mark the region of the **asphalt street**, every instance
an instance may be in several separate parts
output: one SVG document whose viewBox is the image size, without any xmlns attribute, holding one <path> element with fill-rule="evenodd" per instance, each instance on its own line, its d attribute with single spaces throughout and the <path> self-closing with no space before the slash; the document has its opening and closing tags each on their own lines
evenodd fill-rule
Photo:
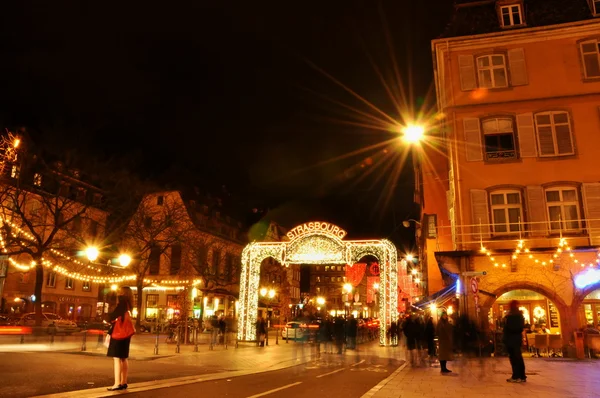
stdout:
<svg viewBox="0 0 600 398">
<path fill-rule="evenodd" d="M 2 374 L 2 383 L 0 383 L 0 397 L 27 397 L 67 391 L 87 389 L 93 387 L 110 386 L 113 382 L 113 359 L 106 357 L 65 353 L 41 352 L 0 353 L 0 374 Z M 130 361 L 131 375 L 130 379 L 131 383 L 177 377 L 221 372 L 225 370 L 212 365 L 205 367 L 198 365 L 189 365 L 158 360 Z"/>
<path fill-rule="evenodd" d="M 320 359 L 301 365 L 275 371 L 213 381 L 204 382 L 127 394 L 128 397 L 186 397 L 200 395 L 239 398 L 256 398 L 260 396 L 281 397 L 343 397 L 347 398 L 360 397 L 397 369 L 403 362 L 393 359 L 381 358 L 374 356 L 339 356 L 335 354 L 324 354 Z"/>
</svg>

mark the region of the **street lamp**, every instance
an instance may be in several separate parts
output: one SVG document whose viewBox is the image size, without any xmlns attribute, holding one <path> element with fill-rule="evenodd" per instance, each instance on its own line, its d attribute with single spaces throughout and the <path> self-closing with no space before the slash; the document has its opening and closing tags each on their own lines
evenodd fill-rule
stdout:
<svg viewBox="0 0 600 398">
<path fill-rule="evenodd" d="M 119 263 L 122 267 L 126 267 L 130 264 L 132 259 L 130 258 L 132 257 L 127 254 L 121 254 L 118 258 Z"/>
<path fill-rule="evenodd" d="M 325 298 L 321 297 L 318 297 L 316 300 L 317 304 L 321 306 L 323 306 L 324 305 L 326 301 Z"/>
<path fill-rule="evenodd" d="M 406 259 L 406 261 L 410 261 L 409 262 L 413 261 L 414 257 L 412 254 L 407 254 Z"/>
<path fill-rule="evenodd" d="M 409 124 L 402 129 L 403 137 L 404 141 L 410 144 L 416 144 L 420 142 L 424 138 L 425 132 L 425 128 L 421 125 L 413 124 Z"/>
<path fill-rule="evenodd" d="M 89 261 L 94 262 L 92 261 L 96 261 L 99 255 L 99 250 L 95 247 L 91 246 L 86 249 L 86 255 Z"/>
<path fill-rule="evenodd" d="M 266 345 L 268 346 L 268 330 L 270 326 L 271 320 L 269 314 L 270 307 L 271 301 L 275 296 L 277 292 L 273 289 L 268 289 L 264 287 L 259 290 L 260 295 L 266 299 L 267 303 L 267 332 L 265 344 Z M 278 333 L 276 336 L 276 342 L 278 345 Z"/>
</svg>

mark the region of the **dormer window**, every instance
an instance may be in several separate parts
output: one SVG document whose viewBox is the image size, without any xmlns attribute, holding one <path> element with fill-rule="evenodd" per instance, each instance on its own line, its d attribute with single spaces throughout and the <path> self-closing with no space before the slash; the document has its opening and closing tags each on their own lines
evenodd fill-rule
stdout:
<svg viewBox="0 0 600 398">
<path fill-rule="evenodd" d="M 523 24 L 522 8 L 520 4 L 512 4 L 514 5 L 500 6 L 500 16 L 502 23 L 502 27 L 507 27 L 518 26 Z"/>
<path fill-rule="evenodd" d="M 600 16 L 600 0 L 591 0 L 592 6 L 592 12 L 594 15 L 595 16 Z"/>
</svg>

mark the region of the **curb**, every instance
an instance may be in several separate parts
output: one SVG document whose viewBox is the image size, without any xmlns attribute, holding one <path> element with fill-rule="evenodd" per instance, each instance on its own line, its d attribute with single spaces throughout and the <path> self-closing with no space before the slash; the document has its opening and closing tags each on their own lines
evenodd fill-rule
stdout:
<svg viewBox="0 0 600 398">
<path fill-rule="evenodd" d="M 405 362 L 403 364 L 398 367 L 398 369 L 385 379 L 383 380 L 374 387 L 364 394 L 361 398 L 370 398 L 372 397 L 378 392 L 387 384 L 395 378 L 401 371 L 405 369 L 408 364 L 409 363 Z"/>
</svg>

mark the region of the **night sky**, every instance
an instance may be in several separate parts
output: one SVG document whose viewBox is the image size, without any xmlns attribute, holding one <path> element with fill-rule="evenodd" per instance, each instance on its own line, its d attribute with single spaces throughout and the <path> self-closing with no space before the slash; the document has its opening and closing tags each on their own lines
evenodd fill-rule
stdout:
<svg viewBox="0 0 600 398">
<path fill-rule="evenodd" d="M 412 232 L 401 227 L 401 221 L 419 215 L 412 203 L 413 189 L 410 162 L 397 177 L 390 166 L 401 147 L 384 145 L 338 160 L 343 155 L 375 146 L 395 137 L 391 132 L 378 130 L 369 125 L 351 125 L 347 122 L 364 119 L 359 112 L 378 116 L 377 112 L 342 88 L 338 81 L 394 119 L 403 121 L 372 65 L 377 66 L 392 90 L 404 89 L 412 106 L 431 109 L 435 106 L 430 40 L 437 37 L 451 18 L 452 0 L 314 1 L 197 1 L 96 3 L 55 1 L 3 2 L 0 74 L 0 126 L 12 128 L 25 124 L 36 142 L 76 148 L 86 153 L 124 160 L 137 172 L 160 181 L 180 181 L 213 189 L 224 186 L 250 206 L 272 208 L 270 216 L 287 226 L 319 217 L 337 223 L 349 231 L 349 237 L 389 237 L 398 242 L 409 239 Z M 393 75 L 393 56 L 397 60 L 400 82 Z"/>
</svg>

